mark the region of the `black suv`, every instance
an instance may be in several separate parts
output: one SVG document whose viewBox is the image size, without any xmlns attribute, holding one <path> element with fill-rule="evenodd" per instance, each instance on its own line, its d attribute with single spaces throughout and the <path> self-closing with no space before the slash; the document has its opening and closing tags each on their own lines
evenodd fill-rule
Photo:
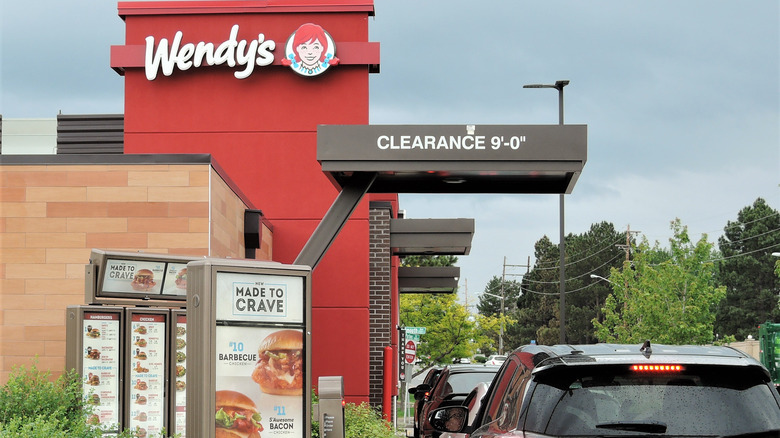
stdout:
<svg viewBox="0 0 780 438">
<path fill-rule="evenodd" d="M 515 350 L 501 367 L 479 407 L 479 411 L 472 424 L 466 424 L 468 409 L 462 406 L 452 406 L 432 411 L 427 419 L 437 431 L 466 433 L 471 438 L 513 438 L 641 436 L 686 437 L 738 436 L 743 437 L 780 437 L 780 396 L 773 386 L 768 371 L 757 361 L 743 352 L 728 347 L 656 345 L 647 342 L 643 345 L 598 344 L 590 345 L 525 346 Z"/>
</svg>

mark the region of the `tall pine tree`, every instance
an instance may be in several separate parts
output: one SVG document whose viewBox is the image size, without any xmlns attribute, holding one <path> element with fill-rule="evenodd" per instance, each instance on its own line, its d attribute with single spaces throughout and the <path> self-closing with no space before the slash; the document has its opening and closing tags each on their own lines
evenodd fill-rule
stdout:
<svg viewBox="0 0 780 438">
<path fill-rule="evenodd" d="M 726 296 L 720 304 L 716 318 L 715 331 L 719 337 L 734 335 L 737 340 L 743 340 L 749 335 L 757 336 L 757 326 L 769 320 L 780 323 L 780 310 L 778 306 L 778 294 L 780 294 L 780 283 L 774 272 L 775 259 L 771 254 L 780 250 L 780 213 L 768 205 L 764 199 L 758 198 L 753 204 L 740 210 L 736 221 L 729 221 L 724 229 L 724 235 L 718 239 L 718 243 L 723 259 L 720 263 L 718 278 L 720 284 L 726 286 Z"/>
</svg>

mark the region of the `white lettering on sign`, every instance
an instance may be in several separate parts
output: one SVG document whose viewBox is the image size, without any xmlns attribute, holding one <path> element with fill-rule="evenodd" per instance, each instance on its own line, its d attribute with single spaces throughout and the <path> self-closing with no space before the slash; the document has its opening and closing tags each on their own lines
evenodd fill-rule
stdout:
<svg viewBox="0 0 780 438">
<path fill-rule="evenodd" d="M 151 36 L 146 37 L 145 68 L 147 80 L 155 80 L 159 69 L 166 76 L 171 76 L 175 67 L 184 72 L 192 67 L 200 67 L 204 65 L 213 66 L 226 64 L 230 67 L 241 66 L 242 70 L 234 72 L 234 76 L 239 79 L 243 79 L 252 74 L 255 66 L 266 66 L 272 64 L 274 60 L 273 50 L 277 47 L 274 40 L 265 40 L 264 34 L 258 34 L 258 38 L 250 41 L 238 39 L 239 25 L 232 25 L 229 38 L 215 47 L 214 43 L 209 42 L 189 43 L 181 44 L 183 36 L 182 31 L 177 31 L 169 47 L 167 38 L 161 38 L 155 50 L 155 38 Z"/>
<path fill-rule="evenodd" d="M 486 143 L 486 136 L 480 136 L 471 135 L 461 136 L 434 136 L 430 135 L 422 136 L 390 136 L 384 135 L 377 138 L 377 147 L 381 150 L 409 150 L 413 149 L 428 150 L 436 150 L 440 149 L 451 150 L 484 150 Z"/>
<path fill-rule="evenodd" d="M 504 147 L 516 150 L 520 148 L 521 144 L 526 142 L 526 136 L 513 136 L 506 138 L 503 136 L 494 136 L 490 137 L 479 135 L 467 135 L 461 136 L 455 135 L 443 136 L 427 135 L 382 135 L 377 137 L 376 145 L 379 150 L 412 150 L 416 149 L 423 150 L 485 150 L 488 142 L 492 150 L 497 150 Z"/>
</svg>

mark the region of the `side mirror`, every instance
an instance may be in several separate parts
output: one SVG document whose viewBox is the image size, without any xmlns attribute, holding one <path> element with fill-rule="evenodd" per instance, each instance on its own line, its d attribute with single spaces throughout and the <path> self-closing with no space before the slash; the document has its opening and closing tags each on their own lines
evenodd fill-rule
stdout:
<svg viewBox="0 0 780 438">
<path fill-rule="evenodd" d="M 429 392 L 432 389 L 430 384 L 421 384 L 417 386 L 409 389 L 408 392 L 418 398 L 417 394 Z"/>
<path fill-rule="evenodd" d="M 461 406 L 451 406 L 433 410 L 428 417 L 428 421 L 432 428 L 438 432 L 458 433 L 463 431 L 467 424 L 467 420 L 469 412 L 468 408 Z"/>
</svg>

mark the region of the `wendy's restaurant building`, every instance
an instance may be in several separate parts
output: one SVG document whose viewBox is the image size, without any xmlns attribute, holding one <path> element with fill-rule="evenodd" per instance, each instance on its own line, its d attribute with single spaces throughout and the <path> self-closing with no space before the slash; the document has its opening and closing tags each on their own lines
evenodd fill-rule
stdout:
<svg viewBox="0 0 780 438">
<path fill-rule="evenodd" d="M 119 2 L 117 11 L 126 24 L 126 44 L 111 47 L 111 67 L 125 79 L 125 111 L 123 115 L 60 115 L 56 119 L 2 120 L 0 245 L 1 378 L 5 382 L 14 366 L 29 364 L 34 357 L 40 367 L 59 375 L 66 366 L 65 312 L 68 305 L 85 304 L 85 267 L 94 249 L 203 257 L 244 258 L 293 264 L 342 189 L 334 177 L 324 172 L 317 156 L 317 126 L 368 124 L 368 75 L 379 71 L 379 43 L 368 42 L 368 19 L 374 12 L 372 1 L 299 0 L 282 2 L 267 1 Z M 385 349 L 398 353 L 398 291 L 454 290 L 457 270 L 437 280 L 415 271 L 399 276 L 398 255 L 422 253 L 453 253 L 443 246 L 457 246 L 456 253 L 467 254 L 474 221 L 401 221 L 396 192 L 363 193 L 325 251 L 321 251 L 312 274 L 312 380 L 323 375 L 344 375 L 345 401 L 382 404 L 388 376 L 396 392 L 398 360 L 393 360 L 389 377 Z M 421 235 L 441 240 L 438 231 L 449 233 L 449 245 L 436 241 L 426 246 Z"/>
<path fill-rule="evenodd" d="M 6 382 L 13 367 L 37 359 L 39 366 L 57 374 L 67 367 L 66 308 L 90 303 L 88 263 L 96 250 L 217 258 L 248 259 L 311 267 L 309 336 L 310 382 L 322 376 L 343 376 L 344 401 L 386 406 L 397 391 L 404 353 L 399 346 L 398 294 L 455 291 L 459 269 L 399 268 L 399 257 L 414 254 L 468 254 L 475 225 L 471 219 L 404 220 L 397 193 L 570 193 L 586 161 L 585 125 L 483 126 L 368 126 L 369 74 L 379 73 L 379 43 L 368 41 L 368 18 L 374 15 L 373 1 L 296 0 L 290 1 L 259 0 L 255 1 L 191 1 L 119 2 L 118 12 L 126 27 L 125 45 L 111 47 L 111 67 L 125 79 L 124 115 L 61 115 L 52 120 L 1 120 L 0 166 L 0 340 L 0 377 Z"/>
</svg>

